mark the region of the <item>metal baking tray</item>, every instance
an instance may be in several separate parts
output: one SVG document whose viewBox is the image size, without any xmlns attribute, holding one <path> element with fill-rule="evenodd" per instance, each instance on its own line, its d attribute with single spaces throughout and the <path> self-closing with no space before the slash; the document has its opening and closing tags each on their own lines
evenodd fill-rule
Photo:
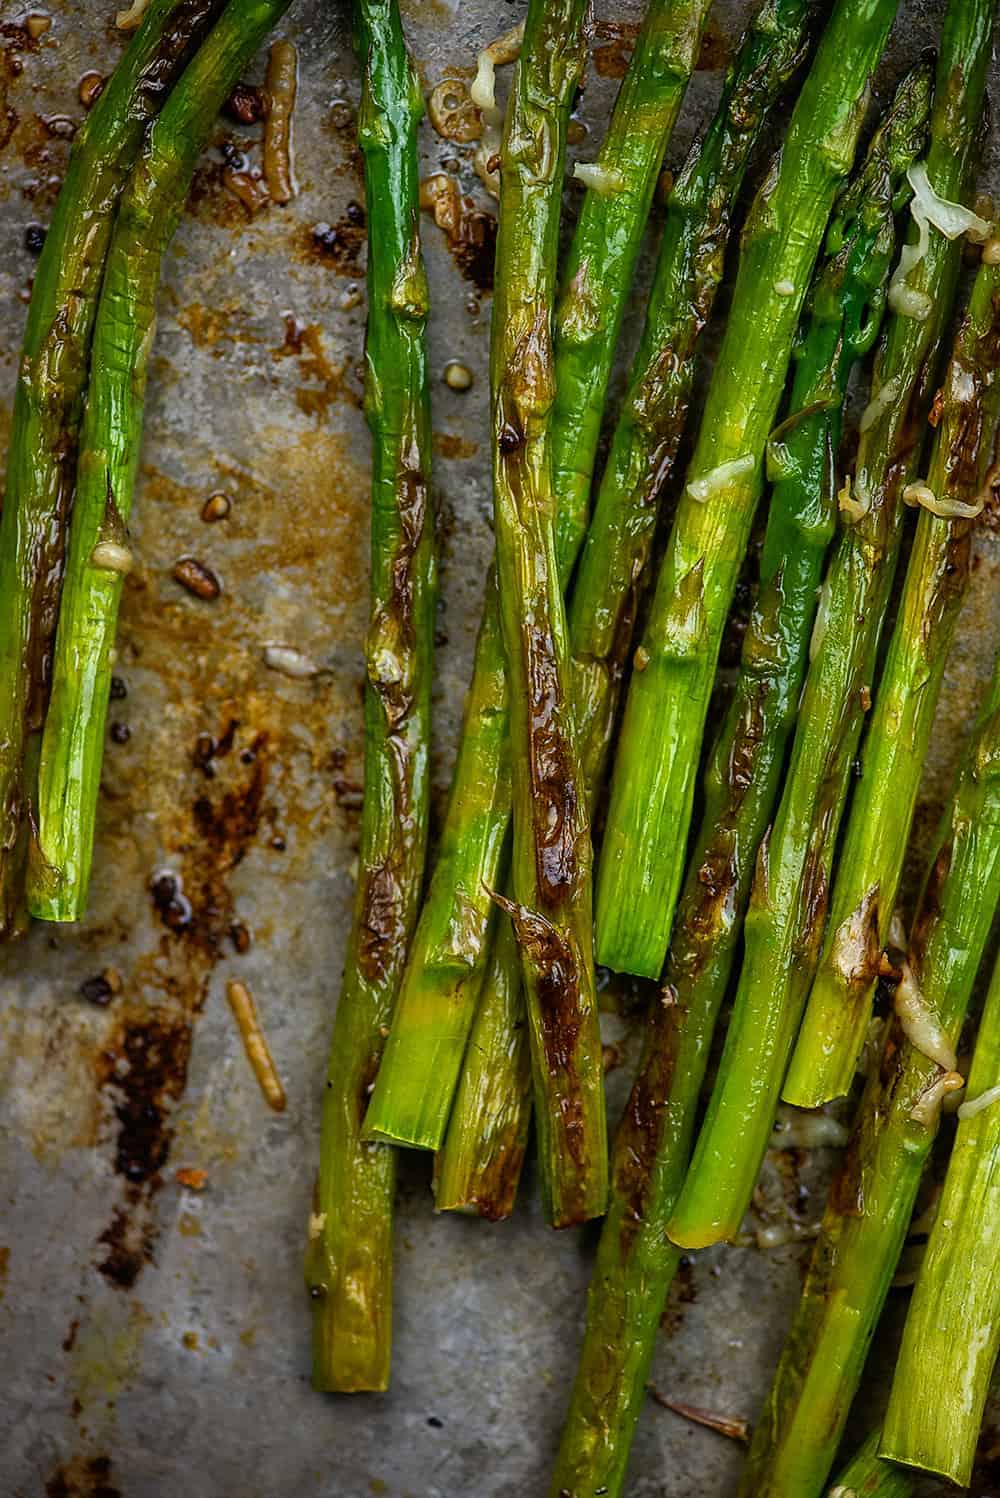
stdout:
<svg viewBox="0 0 1000 1498">
<path fill-rule="evenodd" d="M 4 1498 L 309 1498 L 484 1498 L 543 1493 L 576 1358 L 596 1232 L 552 1233 L 543 1223 L 530 1167 L 512 1220 L 495 1226 L 432 1211 L 427 1158 L 405 1156 L 399 1190 L 394 1380 L 387 1396 L 321 1397 L 308 1384 L 310 1325 L 300 1262 L 317 1150 L 321 1084 L 347 929 L 360 803 L 369 441 L 360 407 L 365 248 L 354 121 L 359 89 L 345 0 L 295 0 L 283 31 L 299 48 L 300 82 L 294 129 L 298 197 L 250 215 L 223 183 L 226 142 L 260 164 L 260 129 L 221 121 L 165 266 L 134 525 L 138 565 L 125 591 L 90 913 L 78 929 L 42 925 L 0 957 L 0 1125 L 2 1129 L 0 1495 Z M 434 779 L 437 816 L 443 809 L 491 543 L 487 441 L 488 254 L 457 252 L 425 215 L 442 585 Z M 4 449 L 33 260 L 28 228 L 46 224 L 66 159 L 83 73 L 109 71 L 122 46 L 111 1 L 42 0 L 52 26 L 34 41 L 20 24 L 30 7 L 2 0 L 0 23 L 0 445 Z M 673 1397 L 733 1415 L 756 1414 L 799 1289 L 807 1243 L 770 1251 L 728 1246 L 696 1255 L 677 1279 L 654 1363 L 654 1383 Z M 1000 543 L 985 527 L 917 817 L 914 870 L 940 808 L 966 720 L 1000 633 Z M 629 1492 L 636 1498 L 692 1498 L 733 1493 L 741 1455 L 733 1444 L 650 1403 L 636 1434 Z M 403 0 L 404 23 L 426 89 L 446 76 L 471 76 L 478 47 L 510 26 L 521 9 L 497 0 Z M 600 0 L 575 154 L 590 160 L 603 129 L 639 4 Z M 666 165 L 675 167 L 712 110 L 745 0 L 720 0 Z M 247 1063 L 224 993 L 231 976 L 251 987 L 289 1099 L 284 1115 L 269 1113 Z M 905 0 L 877 93 L 934 37 L 944 0 Z M 425 126 L 425 170 L 456 169 L 477 208 L 491 212 L 464 149 Z M 854 1432 L 875 1412 L 906 1292 L 894 1292 Z M 184 553 L 211 564 L 224 584 L 215 603 L 190 597 L 171 576 Z M 785 1189 L 810 1191 L 817 1210 L 829 1156 L 783 1156 Z M 264 666 L 265 644 L 294 645 L 323 667 L 312 680 L 293 680 Z M 608 1081 L 615 1113 L 628 1085 L 631 1024 L 608 1006 L 607 1037 L 624 1059 Z M 450 358 L 474 371 L 472 389 L 453 393 L 440 376 Z M 202 520 L 204 500 L 219 490 L 231 500 L 227 520 Z M 976 1493 L 1000 1495 L 987 1441 Z M 650 267 L 648 252 L 634 297 L 635 325 Z M 982 180 L 999 186 L 992 141 Z M 203 1191 L 180 1184 L 190 1170 L 206 1172 Z"/>
</svg>

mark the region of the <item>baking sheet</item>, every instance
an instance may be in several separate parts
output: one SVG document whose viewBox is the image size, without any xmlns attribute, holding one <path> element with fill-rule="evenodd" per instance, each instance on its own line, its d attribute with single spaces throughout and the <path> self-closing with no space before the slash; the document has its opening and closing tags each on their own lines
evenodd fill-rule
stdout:
<svg viewBox="0 0 1000 1498">
<path fill-rule="evenodd" d="M 222 121 L 166 263 L 133 528 L 139 566 L 126 585 L 117 668 L 123 691 L 112 704 L 90 915 L 77 930 L 38 925 L 25 943 L 0 955 L 0 1126 L 2 1130 L 0 1493 L 16 1498 L 214 1498 L 218 1495 L 428 1498 L 543 1494 L 575 1361 L 596 1231 L 553 1235 L 543 1224 L 530 1170 L 513 1220 L 496 1226 L 431 1212 L 428 1160 L 404 1156 L 399 1197 L 394 1385 L 386 1397 L 324 1398 L 309 1388 L 309 1312 L 300 1277 L 304 1227 L 317 1154 L 320 1090 L 347 929 L 359 817 L 369 442 L 360 407 L 365 242 L 353 205 L 364 201 L 353 132 L 358 87 L 345 2 L 296 0 L 282 30 L 300 49 L 294 148 L 299 196 L 251 217 L 222 183 L 225 141 L 260 163 L 259 130 Z M 488 293 L 425 216 L 442 585 L 434 793 L 441 816 L 492 539 L 486 444 Z M 7 0 L 0 10 L 0 445 L 4 450 L 32 261 L 25 230 L 46 223 L 64 166 L 81 74 L 108 69 L 121 48 L 112 5 L 51 0 L 51 28 L 34 43 L 19 25 L 28 10 Z M 677 1279 L 653 1368 L 656 1385 L 676 1398 L 730 1414 L 755 1415 L 797 1295 L 808 1244 L 777 1249 L 722 1248 L 699 1254 Z M 917 820 L 918 851 L 936 821 L 967 714 L 999 634 L 996 538 L 985 531 Z M 740 1452 L 729 1442 L 649 1403 L 639 1424 L 629 1491 L 637 1498 L 682 1498 L 734 1492 Z M 472 72 L 477 49 L 521 14 L 501 0 L 408 0 L 403 20 L 425 84 Z M 721 0 L 666 163 L 674 168 L 713 108 L 744 0 Z M 251 987 L 290 1102 L 284 1116 L 269 1113 L 247 1064 L 224 994 L 230 976 Z M 592 158 L 625 56 L 621 40 L 606 23 L 595 35 L 575 155 Z M 880 86 L 935 37 L 940 0 L 905 0 Z M 193 599 L 172 580 L 172 565 L 188 553 L 214 567 L 224 583 L 216 603 Z M 458 165 L 464 188 L 488 211 L 468 157 L 424 127 L 425 170 Z M 289 680 L 263 665 L 265 644 L 294 645 L 324 668 L 312 681 Z M 609 1013 L 608 1039 L 621 1045 L 625 1062 L 610 1078 L 612 1114 L 628 1087 L 628 1026 Z M 783 1162 L 816 1202 L 829 1155 Z M 874 1413 L 892 1339 L 882 1339 L 857 1429 Z M 451 392 L 439 377 L 448 359 L 461 359 L 476 376 L 468 393 Z M 633 22 L 639 5 L 599 1 L 597 22 Z M 202 521 L 204 499 L 220 490 L 232 500 L 228 520 Z M 984 1459 L 975 1492 L 1000 1495 L 1000 1473 Z M 205 1171 L 204 1191 L 179 1185 L 176 1171 Z M 893 1292 L 890 1322 L 906 1303 Z"/>
</svg>

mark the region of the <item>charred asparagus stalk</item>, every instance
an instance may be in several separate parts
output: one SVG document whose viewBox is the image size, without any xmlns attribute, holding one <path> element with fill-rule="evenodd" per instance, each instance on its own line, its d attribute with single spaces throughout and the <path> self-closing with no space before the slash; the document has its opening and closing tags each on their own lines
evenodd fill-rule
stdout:
<svg viewBox="0 0 1000 1498">
<path fill-rule="evenodd" d="M 1000 1343 L 1000 1193 L 996 1167 L 1000 1152 L 1000 1110 L 996 1107 L 1000 1077 L 1000 965 L 998 961 L 983 1012 L 947 1176 L 907 1319 L 880 1447 L 882 1456 L 942 1475 L 960 1487 L 969 1486 L 984 1408 Z"/>
<path fill-rule="evenodd" d="M 556 387 L 550 330 L 568 113 L 582 66 L 582 23 L 585 6 L 580 0 L 529 0 L 524 46 L 515 78 L 501 149 L 501 188 L 491 347 L 493 479 L 499 605 L 509 679 L 513 807 L 512 900 L 499 902 L 512 920 L 521 951 L 531 1051 L 542 1187 L 554 1226 L 569 1225 L 603 1213 L 607 1195 L 607 1156 L 602 1061 L 591 938 L 591 855 L 586 800 L 575 749 L 566 623 L 555 549 L 556 499 L 552 485 L 551 410 Z"/>
<path fill-rule="evenodd" d="M 735 1235 L 747 1208 L 767 1144 L 801 1010 L 819 954 L 836 837 L 873 676 L 878 639 L 902 535 L 902 487 L 915 473 L 937 370 L 936 349 L 950 310 L 961 253 L 960 245 L 933 231 L 927 238 L 927 253 L 915 262 L 893 300 L 901 309 L 890 320 L 874 373 L 873 418 L 860 439 L 855 485 L 864 496 L 863 514 L 842 527 L 826 579 L 824 617 L 799 712 L 790 765 L 776 816 L 760 856 L 746 922 L 743 965 L 720 1070 L 686 1181 L 668 1230 L 678 1246 L 695 1247 Z M 950 199 L 968 194 L 983 102 L 993 0 L 951 0 L 939 60 L 927 171 L 931 182 Z M 904 248 L 905 267 L 915 247 Z"/>
<path fill-rule="evenodd" d="M 867 1350 L 901 1251 L 923 1170 L 938 1127 L 943 1095 L 963 1082 L 954 1068 L 955 1049 L 980 962 L 996 916 L 1000 883 L 1000 661 L 941 828 L 910 939 L 908 956 L 880 1061 L 868 1081 L 841 1170 L 834 1181 L 802 1295 L 761 1420 L 756 1428 L 741 1490 L 742 1498 L 814 1498 L 823 1490 L 862 1371 Z"/>
<path fill-rule="evenodd" d="M 117 202 L 146 132 L 172 83 L 222 4 L 222 0 L 153 0 L 131 44 L 75 138 L 67 172 L 37 267 L 19 367 L 0 534 L 0 859 L 0 938 L 11 935 L 24 923 L 23 888 L 39 735 L 46 707 L 50 659 L 57 618 L 67 522 L 75 479 L 77 438 L 87 377 L 90 336 Z"/>
<path fill-rule="evenodd" d="M 863 164 L 838 203 L 827 238 L 830 253 L 817 272 L 800 340 L 791 411 L 772 444 L 782 475 L 774 485 L 762 555 L 760 593 L 745 643 L 736 693 L 706 775 L 704 820 L 686 880 L 668 958 L 664 997 L 653 1013 L 638 1076 L 614 1145 L 612 1195 L 589 1296 L 586 1334 L 552 1490 L 583 1495 L 595 1471 L 611 1495 L 621 1491 L 633 1428 L 641 1407 L 662 1308 L 681 1253 L 668 1242 L 665 1225 L 684 1178 L 712 1032 L 735 955 L 755 854 L 773 806 L 807 660 L 819 579 L 836 517 L 833 455 L 838 445 L 844 394 L 851 369 L 877 336 L 895 240 L 894 203 L 905 183 L 905 171 L 923 145 L 930 102 L 931 74 L 922 65 L 907 77 Z"/>
<path fill-rule="evenodd" d="M 732 211 L 750 152 L 771 103 L 802 57 L 810 7 L 802 0 L 769 0 L 760 9 L 727 80 L 716 116 L 701 146 L 694 148 L 672 191 L 645 324 L 581 560 L 570 609 L 576 727 L 584 777 L 591 805 L 601 784 L 638 599 L 645 580 L 660 496 L 683 430 L 694 371 L 694 352 L 721 278 Z M 440 1179 L 448 1182 L 447 1198 L 438 1194 L 439 1207 L 488 1202 L 492 1213 L 511 1206 L 520 1162 L 497 1147 L 503 1129 L 515 1150 L 527 1124 L 511 1118 L 509 1098 L 516 1095 L 523 1020 L 513 945 L 500 934 L 491 957 L 442 1155 Z"/>
<path fill-rule="evenodd" d="M 926 482 L 911 489 L 922 505 L 900 607 L 865 746 L 861 782 L 854 795 L 837 873 L 823 953 L 782 1093 L 788 1101 L 810 1108 L 849 1090 L 867 1030 L 881 953 L 886 943 L 942 679 L 971 568 L 971 533 L 976 513 L 982 508 L 987 468 L 995 464 L 994 444 L 1000 407 L 1000 268 L 986 261 L 979 274 L 968 313 L 936 408 L 938 425 Z"/>
<path fill-rule="evenodd" d="M 393 1026 L 369 1112 L 372 1134 L 433 1150 L 442 1143 L 490 950 L 495 910 L 489 891 L 504 888 L 504 847 L 510 824 L 511 790 L 506 665 L 494 584 L 490 577 L 448 813 L 429 893 L 423 908 Z M 697 48 L 707 7 L 702 0 L 654 0 L 647 14 L 600 156 L 597 181 L 614 192 L 588 191 L 568 256 L 571 267 L 556 326 L 556 390 L 573 386 L 599 409 L 603 402 L 613 342 L 620 324 L 657 170 Z M 584 462 L 576 406 L 557 401 L 551 424 L 557 518 L 556 553 L 563 585 L 570 576 L 584 532 L 593 448 Z M 586 441 L 596 443 L 596 429 L 588 424 Z M 572 436 L 562 435 L 562 420 L 572 424 Z M 602 268 L 598 278 L 589 273 L 594 263 Z"/>
<path fill-rule="evenodd" d="M 76 488 L 52 669 L 50 697 L 41 740 L 37 795 L 37 828 L 28 857 L 27 902 L 31 915 L 54 921 L 80 920 L 86 909 L 117 619 L 124 573 L 129 569 L 128 526 L 140 450 L 147 365 L 152 343 L 161 263 L 186 199 L 194 168 L 224 101 L 266 33 L 287 9 L 288 0 L 232 0 L 177 84 L 155 122 L 122 195 L 108 252 L 92 337 L 91 370 L 80 436 Z"/>
<path fill-rule="evenodd" d="M 388 1387 L 391 1338 L 392 1204 L 395 1170 L 392 1150 L 362 1141 L 361 1130 L 416 917 L 424 866 L 428 816 L 430 700 L 436 584 L 429 491 L 430 420 L 425 339 L 428 295 L 419 242 L 417 128 L 424 103 L 405 45 L 396 0 L 358 0 L 355 13 L 357 51 L 364 78 L 358 137 L 364 156 L 369 233 L 366 409 L 373 439 L 371 612 L 367 648 L 365 787 L 356 903 L 324 1094 L 319 1179 L 306 1262 L 306 1279 L 314 1307 L 313 1382 L 320 1389 L 347 1391 Z"/>
<path fill-rule="evenodd" d="M 781 394 L 793 340 L 815 260 L 837 190 L 850 170 L 864 111 L 869 76 L 881 52 L 896 10 L 895 0 L 839 0 L 792 117 L 788 135 L 749 218 L 727 329 L 706 401 L 699 438 L 670 537 L 642 646 L 642 670 L 632 678 L 614 772 L 597 892 L 597 951 L 600 962 L 644 977 L 660 976 L 681 880 L 700 748 L 721 636 L 762 484 L 762 458 Z"/>
</svg>

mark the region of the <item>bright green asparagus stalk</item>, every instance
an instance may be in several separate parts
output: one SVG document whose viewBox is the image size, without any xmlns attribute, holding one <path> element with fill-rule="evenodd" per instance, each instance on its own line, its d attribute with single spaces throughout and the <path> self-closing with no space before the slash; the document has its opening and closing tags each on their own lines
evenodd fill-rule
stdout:
<svg viewBox="0 0 1000 1498">
<path fill-rule="evenodd" d="M 494 578 L 491 574 L 449 807 L 431 886 L 423 908 L 368 1119 L 372 1135 L 435 1150 L 442 1143 L 490 950 L 495 911 L 490 892 L 503 888 L 503 851 L 510 823 L 511 791 L 506 667 Z M 569 253 L 571 273 L 563 296 L 556 339 L 556 389 L 573 387 L 599 410 L 604 400 L 614 339 L 620 324 L 660 160 L 696 53 L 707 6 L 700 0 L 652 0 L 600 154 L 598 183 L 622 190 L 588 191 Z M 586 499 L 595 451 L 584 462 L 577 407 L 558 402 L 552 420 L 557 526 L 557 559 L 564 586 L 570 574 L 586 527 Z M 596 426 L 586 424 L 586 441 L 596 443 Z M 585 269 L 596 263 L 601 269 L 595 281 Z M 563 416 L 574 433 L 563 435 Z"/>
<path fill-rule="evenodd" d="M 984 1009 L 947 1176 L 907 1319 L 880 1447 L 883 1456 L 942 1475 L 962 1488 L 970 1483 L 983 1412 L 1000 1343 L 1000 1115 L 997 1105 L 1000 1076 L 1000 965 L 998 961 Z"/>
<path fill-rule="evenodd" d="M 513 802 L 512 901 L 495 896 L 512 919 L 521 952 L 531 1051 L 542 1189 L 554 1226 L 569 1225 L 602 1214 L 607 1198 L 607 1151 L 602 1064 L 591 934 L 591 856 L 586 797 L 576 756 L 566 622 L 555 548 L 556 497 L 552 486 L 551 417 L 556 381 L 551 342 L 552 308 L 568 115 L 582 67 L 583 0 L 529 0 L 523 51 L 516 73 L 501 147 L 499 227 L 491 341 L 492 444 L 497 573 L 502 632 L 508 664 Z"/>
<path fill-rule="evenodd" d="M 598 960 L 613 968 L 656 979 L 661 973 L 681 879 L 703 731 L 723 629 L 762 485 L 764 451 L 782 392 L 796 327 L 835 195 L 851 167 L 868 96 L 868 78 L 879 57 L 896 10 L 896 0 L 838 0 L 792 117 L 787 138 L 757 199 L 746 227 L 735 291 L 685 489 L 678 508 L 626 706 L 599 869 L 596 930 Z"/>
<path fill-rule="evenodd" d="M 823 953 L 782 1093 L 789 1102 L 810 1108 L 849 1090 L 868 1027 L 880 956 L 887 940 L 918 790 L 942 680 L 971 567 L 971 530 L 993 451 L 1000 405 L 1000 266 L 983 263 L 941 395 L 939 421 L 926 484 L 912 490 L 936 510 L 921 510 L 903 595 L 864 751 L 862 778 L 852 802 L 845 841 L 839 860 Z"/>
<path fill-rule="evenodd" d="M 579 749 L 592 799 L 601 788 L 640 596 L 644 587 L 660 497 L 672 468 L 685 424 L 695 368 L 694 354 L 722 276 L 732 211 L 750 152 L 771 102 L 803 58 L 809 0 L 769 0 L 759 10 L 701 148 L 694 148 L 672 190 L 647 315 L 583 551 L 571 600 L 570 627 Z"/>
<path fill-rule="evenodd" d="M 364 76 L 358 138 L 364 155 L 369 232 L 366 408 L 373 441 L 371 613 L 367 647 L 365 790 L 355 911 L 324 1093 L 319 1180 L 306 1263 L 307 1284 L 314 1303 L 313 1381 L 317 1388 L 340 1391 L 383 1389 L 388 1385 L 391 1338 L 392 1208 L 395 1171 L 393 1150 L 361 1141 L 361 1129 L 417 914 L 427 839 L 431 676 L 436 586 L 429 490 L 430 419 L 425 338 L 428 297 L 419 241 L 417 127 L 423 108 L 419 84 L 405 47 L 396 0 L 358 0 L 355 11 L 357 52 Z"/>
<path fill-rule="evenodd" d="M 232 0 L 165 103 L 123 192 L 108 254 L 92 339 L 91 371 L 80 437 L 76 490 L 38 774 L 36 826 L 29 853 L 27 895 L 30 914 L 53 921 L 78 921 L 86 911 L 116 629 L 123 578 L 131 563 L 127 530 L 140 451 L 147 366 L 154 330 L 156 297 L 163 256 L 185 203 L 196 161 L 210 134 L 220 108 L 262 39 L 287 7 L 288 0 Z"/>
<path fill-rule="evenodd" d="M 942 826 L 911 935 L 907 962 L 879 1065 L 868 1081 L 841 1170 L 834 1181 L 801 1299 L 760 1423 L 756 1427 L 740 1498 L 815 1498 L 823 1490 L 864 1365 L 865 1357 L 904 1242 L 924 1166 L 938 1128 L 943 1095 L 962 1082 L 954 1068 L 955 1049 L 980 962 L 996 916 L 1000 883 L 1000 661 Z"/>
<path fill-rule="evenodd" d="M 806 0 L 769 0 L 760 9 L 727 80 L 716 116 L 700 147 L 695 146 L 672 191 L 644 329 L 581 560 L 570 609 L 570 637 L 574 660 L 574 700 L 578 746 L 591 805 L 600 787 L 625 662 L 630 651 L 636 603 L 646 574 L 659 497 L 682 435 L 694 370 L 694 352 L 721 277 L 732 210 L 750 152 L 768 109 L 803 54 L 810 8 Z M 522 1011 L 511 964 L 516 954 L 500 935 L 490 961 L 443 1152 L 441 1175 L 450 1181 L 450 1199 L 438 1205 L 464 1205 L 483 1196 L 512 1203 L 516 1164 L 494 1148 L 501 1121 L 486 1105 L 493 1098 L 504 1111 L 504 1127 L 517 1139 L 502 1082 L 513 1083 L 519 1063 L 516 1026 Z M 497 1176 L 496 1190 L 484 1189 L 484 1174 Z M 479 1161 L 478 1141 L 490 1159 Z"/>
<path fill-rule="evenodd" d="M 562 274 L 562 291 L 556 319 L 556 394 L 552 425 L 553 484 L 558 498 L 558 550 L 576 553 L 588 526 L 591 484 L 611 370 L 636 258 L 661 164 L 698 54 L 711 0 L 651 0 L 596 166 L 583 171 L 593 173 Z"/>
<path fill-rule="evenodd" d="M 621 1492 L 632 1433 L 642 1403 L 662 1308 L 681 1253 L 667 1239 L 665 1225 L 684 1178 L 711 1037 L 734 958 L 756 851 L 773 807 L 807 659 L 818 584 L 836 513 L 833 455 L 839 439 L 842 403 L 851 368 L 877 336 L 895 239 L 893 204 L 907 167 L 923 146 L 930 101 L 930 75 L 921 66 L 905 79 L 864 163 L 839 202 L 827 239 L 831 252 L 818 271 L 800 343 L 789 417 L 775 442 L 784 474 L 774 486 L 762 555 L 760 594 L 745 642 L 738 687 L 706 775 L 704 821 L 689 868 L 668 957 L 665 992 L 650 1024 L 639 1073 L 614 1145 L 612 1199 L 599 1246 L 582 1354 L 551 1492 L 578 1498 L 591 1493 L 593 1476 L 612 1496 Z"/>
<path fill-rule="evenodd" d="M 173 81 L 221 5 L 222 0 L 153 0 L 132 42 L 75 139 L 67 171 L 36 271 L 17 382 L 0 537 L 0 850 L 0 938 L 13 934 L 23 922 L 23 889 L 37 741 L 45 711 L 51 649 L 56 626 L 67 520 L 73 492 L 77 438 L 86 384 L 91 330 L 117 201 L 148 126 Z"/>
<path fill-rule="evenodd" d="M 819 956 L 837 831 L 874 672 L 877 644 L 902 535 L 902 488 L 915 472 L 936 377 L 938 344 L 950 311 L 962 248 L 932 229 L 926 252 L 899 290 L 919 301 L 922 318 L 898 312 L 890 319 L 874 372 L 872 418 L 860 439 L 854 488 L 863 495 L 861 518 L 843 526 L 826 579 L 823 621 L 799 713 L 790 765 L 776 817 L 761 852 L 746 922 L 743 967 L 719 1072 L 688 1176 L 668 1229 L 679 1246 L 696 1247 L 737 1234 L 760 1169 L 805 998 Z M 993 0 L 950 0 L 939 63 L 927 169 L 932 184 L 948 199 L 968 194 L 982 109 Z"/>
<path fill-rule="evenodd" d="M 842 1471 L 826 1498 L 911 1498 L 915 1480 L 912 1473 L 878 1457 L 881 1431 L 874 1431 Z"/>
</svg>

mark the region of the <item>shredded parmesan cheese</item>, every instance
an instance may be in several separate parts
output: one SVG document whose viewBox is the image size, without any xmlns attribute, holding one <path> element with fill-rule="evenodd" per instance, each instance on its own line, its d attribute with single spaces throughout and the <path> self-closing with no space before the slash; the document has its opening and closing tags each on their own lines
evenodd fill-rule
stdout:
<svg viewBox="0 0 1000 1498">
<path fill-rule="evenodd" d="M 911 204 L 911 210 L 915 218 L 922 217 L 951 241 L 965 234 L 977 243 L 988 241 L 993 226 L 974 212 L 960 204 L 948 201 L 937 193 L 930 182 L 925 162 L 917 162 L 908 169 L 907 176 L 914 194 Z"/>
<path fill-rule="evenodd" d="M 288 40 L 275 40 L 270 49 L 266 80 L 268 102 L 263 145 L 264 175 L 270 197 L 277 204 L 287 204 L 297 192 L 292 161 L 292 119 L 297 90 L 297 51 Z"/>
<path fill-rule="evenodd" d="M 906 485 L 903 491 L 904 501 L 910 505 L 918 505 L 936 516 L 947 519 L 975 519 L 982 511 L 985 504 L 985 498 L 981 496 L 975 503 L 967 503 L 956 499 L 938 498 L 930 487 L 926 483 L 918 482 Z"/>
<path fill-rule="evenodd" d="M 863 481 L 859 478 L 855 478 L 856 495 L 852 493 L 851 477 L 847 476 L 841 489 L 838 493 L 838 507 L 848 523 L 854 523 L 862 518 L 867 514 L 870 507 L 870 497 L 863 486 Z"/>
<path fill-rule="evenodd" d="M 243 982 L 232 980 L 227 983 L 227 998 L 239 1028 L 247 1057 L 266 1102 L 275 1112 L 283 1112 L 286 1106 L 286 1097 L 258 1017 L 253 997 Z"/>
<path fill-rule="evenodd" d="M 587 188 L 593 190 L 600 196 L 608 196 L 622 191 L 626 185 L 621 172 L 613 169 L 605 169 L 598 163 L 577 163 L 573 167 L 573 177 L 584 183 Z"/>
<path fill-rule="evenodd" d="M 901 281 L 890 286 L 888 301 L 891 310 L 897 315 L 917 321 L 925 321 L 933 309 L 933 301 L 929 294 L 919 290 L 911 288 Z"/>
<path fill-rule="evenodd" d="M 862 413 L 858 429 L 863 433 L 869 430 L 887 409 L 898 397 L 900 385 L 899 377 L 893 377 L 883 383 Z"/>
<path fill-rule="evenodd" d="M 108 541 L 96 543 L 90 558 L 92 566 L 100 570 L 126 575 L 134 564 L 133 554 L 128 548 L 117 543 Z"/>
<path fill-rule="evenodd" d="M 303 653 L 293 647 L 277 644 L 268 644 L 264 646 L 263 657 L 265 665 L 269 668 L 294 679 L 306 679 L 314 677 L 319 674 L 320 669 L 316 663 Z"/>
<path fill-rule="evenodd" d="M 794 282 L 788 279 L 782 279 L 774 282 L 773 288 L 776 294 L 783 297 L 789 297 L 795 294 L 795 286 Z"/>
<path fill-rule="evenodd" d="M 804 1110 L 785 1105 L 779 1108 L 777 1118 L 773 1128 L 769 1148 L 782 1150 L 794 1148 L 798 1149 L 843 1148 L 848 1143 L 848 1130 L 829 1114 Z"/>
<path fill-rule="evenodd" d="M 310 1240 L 318 1239 L 322 1234 L 324 1230 L 327 1218 L 327 1213 L 310 1213 L 308 1225 L 308 1236 Z"/>
<path fill-rule="evenodd" d="M 949 1071 L 938 1077 L 921 1095 L 909 1114 L 913 1120 L 929 1128 L 936 1127 L 940 1114 L 943 1101 L 946 1095 L 959 1090 L 965 1086 L 964 1079 L 958 1071 Z"/>
<path fill-rule="evenodd" d="M 1000 1100 L 1000 1084 L 986 1090 L 975 1098 L 965 1100 L 957 1109 L 959 1120 L 970 1118 L 987 1109 Z"/>
<path fill-rule="evenodd" d="M 755 1234 L 757 1247 L 762 1250 L 777 1248 L 789 1243 L 818 1238 L 821 1226 L 819 1222 L 803 1223 L 790 1220 L 786 1222 L 767 1224 L 757 1229 Z"/>
<path fill-rule="evenodd" d="M 939 1065 L 946 1073 L 954 1073 L 956 1065 L 956 1053 L 919 989 L 908 963 L 904 963 L 902 977 L 896 989 L 894 1008 L 907 1039 L 922 1054 Z"/>
<path fill-rule="evenodd" d="M 982 261 L 986 264 L 992 266 L 1000 264 L 1000 239 L 996 238 L 991 238 L 985 243 L 982 253 Z"/>
<path fill-rule="evenodd" d="M 116 27 L 121 30 L 130 31 L 138 28 L 151 0 L 132 0 L 131 5 L 125 10 L 119 11 L 116 16 Z"/>
<path fill-rule="evenodd" d="M 497 107 L 495 93 L 495 67 L 516 61 L 519 55 L 524 35 L 524 22 L 522 21 L 491 43 L 479 53 L 477 61 L 477 73 L 469 91 L 473 103 L 480 109 L 485 123 L 501 124 L 502 113 Z"/>
<path fill-rule="evenodd" d="M 701 477 L 688 483 L 687 491 L 691 498 L 703 504 L 714 494 L 731 482 L 753 471 L 756 465 L 754 457 L 750 454 L 746 454 L 736 459 L 719 465 Z"/>
</svg>

